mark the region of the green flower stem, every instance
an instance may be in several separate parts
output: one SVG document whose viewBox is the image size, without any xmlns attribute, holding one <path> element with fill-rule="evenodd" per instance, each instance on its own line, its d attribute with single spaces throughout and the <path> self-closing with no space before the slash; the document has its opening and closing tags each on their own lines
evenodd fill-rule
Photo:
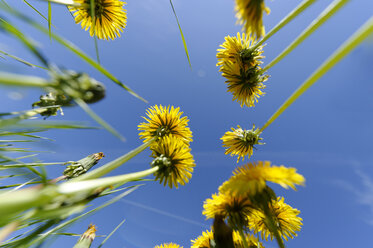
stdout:
<svg viewBox="0 0 373 248">
<path fill-rule="evenodd" d="M 101 187 L 106 187 L 120 183 L 123 184 L 131 181 L 140 179 L 156 172 L 160 167 L 156 166 L 149 169 L 143 171 L 132 173 L 116 176 L 89 180 L 74 182 L 72 180 L 59 185 L 57 191 L 62 194 L 75 194 L 81 192 L 92 190 Z"/>
<path fill-rule="evenodd" d="M 244 248 L 249 248 L 249 246 L 247 242 L 246 237 L 244 233 L 242 228 L 238 228 L 240 229 L 238 230 L 242 240 Z"/>
<path fill-rule="evenodd" d="M 91 171 L 76 178 L 71 180 L 71 182 L 74 182 L 98 178 L 103 176 L 122 165 L 124 163 L 125 163 L 143 151 L 152 144 L 155 140 L 155 137 L 154 139 L 148 141 L 135 149 L 116 159 L 96 169 L 92 170 Z"/>
<path fill-rule="evenodd" d="M 254 47 L 254 49 L 258 48 L 261 45 L 277 32 L 291 21 L 309 7 L 314 3 L 317 1 L 315 0 L 305 0 L 300 4 L 291 12 L 284 18 L 271 30 L 263 37 L 263 39 L 258 42 Z"/>
<path fill-rule="evenodd" d="M 104 178 L 82 181 L 76 182 L 72 180 L 61 184 L 57 186 L 55 185 L 49 185 L 42 189 L 34 188 L 25 189 L 12 192 L 12 197 L 5 193 L 0 194 L 0 216 L 5 216 L 23 211 L 35 207 L 41 206 L 62 195 L 75 195 L 99 188 L 106 187 L 119 183 L 123 184 L 135 180 L 140 179 L 156 172 L 160 168 L 157 166 L 147 170 L 116 176 Z"/>
<path fill-rule="evenodd" d="M 306 91 L 319 79 L 334 66 L 339 62 L 357 46 L 365 40 L 369 35 L 373 33 L 373 16 L 368 21 L 347 40 L 307 79 L 279 108 L 270 118 L 260 130 L 261 132 L 266 128 L 276 119 L 299 97 Z"/>
<path fill-rule="evenodd" d="M 43 0 L 46 1 L 51 2 L 63 5 L 72 6 L 80 6 L 81 4 L 76 3 L 72 0 Z"/>
<path fill-rule="evenodd" d="M 57 85 L 53 84 L 45 79 L 39 77 L 31 76 L 20 75 L 11 73 L 0 72 L 0 84 L 2 84 L 12 86 L 16 86 L 37 87 L 52 87 Z"/>
<path fill-rule="evenodd" d="M 267 204 L 266 203 L 263 207 L 263 210 L 266 217 L 266 221 L 269 226 L 268 227 L 270 230 L 272 234 L 274 234 L 276 240 L 280 248 L 285 248 L 285 246 L 283 240 L 278 231 L 277 225 L 276 224 L 271 213 Z"/>
<path fill-rule="evenodd" d="M 348 0 L 335 0 L 302 32 L 293 42 L 274 59 L 266 66 L 263 69 L 263 71 L 266 71 L 272 67 L 284 58 L 308 37 L 315 31 L 331 17 L 346 4 L 350 1 Z"/>
</svg>

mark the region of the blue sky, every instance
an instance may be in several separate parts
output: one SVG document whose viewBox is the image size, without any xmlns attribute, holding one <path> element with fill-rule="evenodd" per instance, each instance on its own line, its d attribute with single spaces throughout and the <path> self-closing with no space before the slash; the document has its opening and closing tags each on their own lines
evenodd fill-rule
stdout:
<svg viewBox="0 0 373 248">
<path fill-rule="evenodd" d="M 122 220 L 126 219 L 125 223 L 107 243 L 106 247 L 148 248 L 164 242 L 174 242 L 186 247 L 212 223 L 202 216 L 203 201 L 217 191 L 218 186 L 229 177 L 237 165 L 236 158 L 224 155 L 220 137 L 232 127 L 239 125 L 245 128 L 262 125 L 297 87 L 345 40 L 370 17 L 373 4 L 371 0 L 352 1 L 282 61 L 271 69 L 265 96 L 260 98 L 255 108 L 241 108 L 226 91 L 226 85 L 216 66 L 216 50 L 226 35 L 234 35 L 242 28 L 236 24 L 233 0 L 173 1 L 187 42 L 193 69 L 189 68 L 176 22 L 168 1 L 141 0 L 127 2 L 128 24 L 121 38 L 108 42 L 98 41 L 102 64 L 139 94 L 148 100 L 146 104 L 133 97 L 53 41 L 21 23 L 19 27 L 41 44 L 44 52 L 51 61 L 67 68 L 86 72 L 107 86 L 107 98 L 90 106 L 128 139 L 123 143 L 104 130 L 50 131 L 45 135 L 57 141 L 50 143 L 41 143 L 36 146 L 55 152 L 40 155 L 46 162 L 76 160 L 94 152 L 104 152 L 106 156 L 99 165 L 112 160 L 141 144 L 138 138 L 137 126 L 148 107 L 157 104 L 179 106 L 189 119 L 194 138 L 191 148 L 197 165 L 190 183 L 176 190 L 165 188 L 157 183 L 149 183 L 114 205 L 72 227 L 67 231 L 81 233 L 91 222 L 98 226 L 98 235 L 107 234 Z M 371 97 L 373 93 L 373 38 L 356 49 L 305 93 L 270 126 L 263 133 L 265 145 L 258 147 L 250 161 L 269 160 L 274 164 L 295 167 L 306 177 L 306 185 L 296 192 L 273 185 L 277 194 L 285 197 L 287 203 L 300 210 L 304 225 L 297 238 L 288 242 L 286 247 L 367 247 L 372 241 L 373 219 L 372 118 L 373 104 Z M 331 1 L 318 1 L 312 7 L 267 41 L 264 51 L 264 65 L 277 56 Z M 53 22 L 57 32 L 76 44 L 94 58 L 94 40 L 75 23 L 64 6 L 53 5 Z M 28 109 L 41 93 L 36 90 L 20 90 L 20 100 L 12 100 L 15 89 L 1 88 L 0 112 Z M 272 12 L 263 18 L 268 31 L 301 1 L 291 0 L 266 1 Z M 113 174 L 126 173 L 149 168 L 150 151 L 146 151 L 117 170 Z M 36 63 L 35 59 L 12 39 L 1 34 L 0 49 Z M 46 77 L 45 71 L 26 68 L 13 61 L 0 61 L 0 69 Z M 65 115 L 49 119 L 92 121 L 80 108 L 64 108 Z M 21 1 L 9 1 L 17 8 L 42 22 L 39 16 Z M 52 247 L 68 247 L 76 242 L 76 238 L 63 237 L 56 240 Z M 35 1 L 35 6 L 44 13 L 48 10 L 45 3 Z M 63 168 L 50 169 L 51 177 L 60 175 Z M 102 239 L 98 237 L 93 246 L 97 246 Z M 277 247 L 274 241 L 265 247 Z"/>
</svg>

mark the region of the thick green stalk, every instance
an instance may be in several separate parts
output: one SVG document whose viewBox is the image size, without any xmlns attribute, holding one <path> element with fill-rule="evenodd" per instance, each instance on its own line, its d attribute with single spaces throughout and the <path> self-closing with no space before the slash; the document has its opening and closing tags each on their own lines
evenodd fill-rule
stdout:
<svg viewBox="0 0 373 248">
<path fill-rule="evenodd" d="M 271 30 L 263 37 L 263 39 L 258 42 L 254 47 L 256 48 L 263 44 L 266 41 L 272 36 L 296 17 L 309 7 L 314 3 L 317 1 L 315 0 L 305 0 L 300 4 L 291 12 L 284 18 Z"/>
<path fill-rule="evenodd" d="M 347 4 L 349 0 L 335 0 L 302 32 L 289 46 L 282 51 L 280 55 L 279 55 L 266 66 L 263 69 L 263 71 L 266 71 L 272 67 L 284 58 L 308 37 L 315 31 L 339 10 L 346 4 Z"/>
<path fill-rule="evenodd" d="M 12 86 L 16 86 L 37 87 L 43 87 L 41 88 L 56 86 L 48 81 L 42 78 L 33 76 L 27 76 L 15 74 L 10 73 L 0 72 L 0 84 L 2 84 Z"/>
<path fill-rule="evenodd" d="M 100 167 L 78 177 L 70 181 L 81 181 L 89 179 L 93 179 L 101 177 L 107 174 L 117 168 L 137 155 L 151 145 L 155 139 L 152 139 L 133 150 L 118 158 Z"/>
<path fill-rule="evenodd" d="M 259 132 L 261 132 L 271 124 L 275 120 L 292 104 L 320 78 L 339 62 L 357 46 L 365 40 L 369 35 L 373 33 L 373 16 L 368 21 L 347 40 L 307 79 L 279 108 L 262 127 Z"/>
<path fill-rule="evenodd" d="M 77 193 L 96 189 L 101 187 L 102 188 L 111 186 L 119 183 L 122 184 L 132 181 L 137 180 L 152 174 L 156 172 L 160 167 L 156 166 L 149 169 L 143 171 L 137 172 L 116 176 L 104 178 L 95 179 L 82 181 L 77 182 L 72 180 L 59 185 L 57 191 L 61 194 L 68 194 L 68 195 Z"/>
<path fill-rule="evenodd" d="M 285 248 L 285 246 L 283 240 L 278 231 L 278 230 L 277 226 L 269 209 L 268 205 L 265 205 L 263 208 L 267 223 L 269 225 L 268 227 L 273 235 L 274 235 L 277 242 L 280 248 Z"/>
</svg>

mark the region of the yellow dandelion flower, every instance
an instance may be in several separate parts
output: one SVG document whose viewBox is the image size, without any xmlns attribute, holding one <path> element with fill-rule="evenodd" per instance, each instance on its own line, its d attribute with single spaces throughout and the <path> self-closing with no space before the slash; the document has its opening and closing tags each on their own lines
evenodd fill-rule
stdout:
<svg viewBox="0 0 373 248">
<path fill-rule="evenodd" d="M 157 180 L 164 183 L 164 185 L 168 184 L 169 187 L 175 186 L 177 188 L 179 184 L 184 185 L 188 182 L 192 175 L 193 170 L 195 165 L 193 157 L 191 153 L 190 154 L 191 149 L 181 140 L 171 136 L 170 137 L 166 137 L 159 142 L 156 143 L 151 147 L 153 159 L 152 166 L 159 166 L 158 170 L 155 174 Z"/>
<path fill-rule="evenodd" d="M 220 71 L 222 72 L 222 76 L 226 78 L 226 82 L 228 86 L 228 91 L 232 93 L 233 99 L 239 101 L 241 108 L 245 105 L 249 107 L 255 106 L 255 104 L 260 96 L 265 93 L 261 91 L 266 87 L 263 83 L 268 79 L 268 75 L 264 75 L 264 71 L 259 66 L 262 62 L 263 57 L 262 45 L 257 48 L 252 47 L 254 40 L 244 34 L 237 33 L 237 37 L 231 37 L 229 36 L 225 37 L 225 41 L 218 50 L 217 56 L 218 60 L 217 66 L 220 66 Z"/>
<path fill-rule="evenodd" d="M 259 248 L 257 247 L 263 248 L 263 247 L 262 243 L 258 241 L 258 239 L 254 236 L 248 233 L 244 235 L 248 244 L 250 248 Z M 235 248 L 243 248 L 245 247 L 241 236 L 238 231 L 233 231 L 233 239 L 235 246 Z M 258 244 L 259 242 L 259 246 Z"/>
<path fill-rule="evenodd" d="M 206 199 L 203 206 L 204 209 L 202 213 L 206 216 L 207 219 L 214 218 L 218 215 L 222 216 L 224 219 L 228 217 L 228 222 L 232 228 L 236 229 L 237 227 L 241 228 L 246 225 L 247 221 L 247 217 L 250 213 L 252 211 L 252 207 L 251 202 L 248 197 L 240 196 L 234 196 L 227 194 L 220 193 L 218 194 L 213 194 L 211 199 Z"/>
<path fill-rule="evenodd" d="M 213 233 L 211 230 L 207 230 L 201 233 L 203 234 L 196 239 L 195 240 L 191 240 L 192 246 L 191 244 L 191 248 L 210 248 L 210 240 L 214 240 Z"/>
<path fill-rule="evenodd" d="M 213 231 L 209 230 L 207 230 L 201 233 L 203 234 L 196 239 L 191 241 L 193 243 L 192 244 L 191 248 L 210 248 L 210 240 L 214 240 L 214 235 Z M 243 245 L 242 239 L 238 231 L 233 231 L 233 240 L 235 247 L 236 248 L 244 248 L 244 243 Z M 246 234 L 246 240 L 249 246 L 249 247 L 253 247 L 257 248 L 258 246 L 258 242 L 257 238 L 250 234 Z M 263 248 L 263 244 L 259 242 L 259 247 Z"/>
<path fill-rule="evenodd" d="M 271 213 L 278 228 L 280 235 L 287 241 L 289 237 L 293 238 L 297 235 L 296 231 L 300 231 L 302 225 L 302 218 L 298 217 L 298 214 L 300 214 L 300 211 L 291 207 L 291 206 L 285 203 L 283 197 L 278 197 L 277 200 L 273 200 L 269 207 Z M 249 218 L 249 228 L 256 233 L 261 232 L 262 239 L 268 240 L 269 235 L 272 241 L 274 235 L 273 235 L 268 227 L 267 221 L 265 216 L 263 212 L 259 210 L 253 210 Z"/>
<path fill-rule="evenodd" d="M 150 140 L 154 137 L 162 138 L 168 136 L 174 136 L 182 140 L 187 144 L 192 141 L 192 133 L 187 125 L 189 120 L 185 116 L 181 118 L 182 112 L 179 111 L 179 108 L 170 107 L 170 106 L 167 107 L 160 105 L 159 106 L 155 105 L 147 110 L 147 114 L 148 118 L 142 117 L 148 122 L 140 123 L 137 129 L 144 132 L 139 133 L 141 139 L 144 139 L 144 143 Z"/>
<path fill-rule="evenodd" d="M 255 124 L 251 130 L 243 130 L 238 124 L 237 129 L 231 128 L 232 131 L 226 132 L 221 139 L 223 142 L 223 147 L 226 147 L 225 154 L 229 154 L 232 156 L 238 155 L 237 164 L 240 160 L 241 157 L 243 161 L 245 156 L 251 157 L 253 153 L 254 145 L 261 145 L 265 143 L 258 142 L 263 139 L 259 137 L 260 134 L 259 129 L 255 129 Z"/>
<path fill-rule="evenodd" d="M 221 48 L 217 50 L 218 52 L 216 56 L 218 60 L 217 66 L 223 66 L 228 63 L 238 64 L 242 68 L 252 67 L 264 63 L 260 60 L 264 58 L 262 55 L 263 51 L 263 47 L 261 46 L 254 49 L 253 44 L 254 46 L 255 40 L 250 36 L 248 36 L 243 33 L 242 32 L 242 36 L 238 31 L 237 36 L 230 37 L 229 35 L 225 37 L 224 43 L 220 46 Z"/>
<path fill-rule="evenodd" d="M 243 31 L 249 34 L 254 34 L 256 37 L 258 39 L 265 34 L 265 30 L 263 24 L 262 18 L 263 16 L 263 12 L 266 12 L 266 14 L 270 14 L 270 9 L 265 6 L 264 0 L 236 0 L 236 4 L 235 8 L 236 12 L 236 16 L 239 24 L 243 25 Z"/>
<path fill-rule="evenodd" d="M 171 243 L 167 243 L 169 244 L 164 244 L 155 246 L 154 248 L 183 248 L 183 247 L 177 244 Z"/>
<path fill-rule="evenodd" d="M 223 185 L 219 187 L 219 191 L 223 193 L 229 193 L 235 195 L 248 195 L 246 194 L 254 195 L 257 193 L 262 191 L 266 186 L 266 180 L 280 185 L 285 188 L 291 187 L 292 189 L 296 190 L 295 185 L 304 185 L 305 181 L 304 177 L 300 174 L 297 173 L 295 168 L 289 168 L 282 166 L 271 166 L 271 162 L 267 161 L 260 161 L 256 162 L 253 162 L 237 168 L 229 180 L 223 183 Z"/>
<path fill-rule="evenodd" d="M 118 37 L 120 37 L 120 34 L 126 26 L 127 16 L 125 11 L 123 7 L 126 3 L 122 1 L 118 0 L 94 0 L 95 4 L 94 17 L 92 22 L 91 11 L 91 4 L 90 0 L 73 0 L 79 6 L 72 6 L 68 8 L 73 14 L 75 18 L 75 23 L 81 23 L 82 28 L 86 30 L 90 29 L 90 36 L 96 35 L 100 39 L 113 40 Z"/>
<path fill-rule="evenodd" d="M 221 68 L 222 76 L 228 79 L 224 82 L 229 86 L 227 91 L 232 93 L 233 97 L 232 101 L 237 101 L 242 108 L 245 104 L 248 107 L 254 107 L 257 102 L 259 97 L 265 94 L 262 90 L 266 87 L 263 82 L 267 81 L 268 77 L 267 75 L 262 75 L 260 67 L 256 66 L 245 70 L 240 68 L 237 64 L 228 63 Z"/>
</svg>

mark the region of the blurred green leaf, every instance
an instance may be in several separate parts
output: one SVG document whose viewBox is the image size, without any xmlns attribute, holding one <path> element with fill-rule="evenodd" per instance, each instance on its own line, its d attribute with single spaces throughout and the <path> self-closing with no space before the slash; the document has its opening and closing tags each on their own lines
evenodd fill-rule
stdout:
<svg viewBox="0 0 373 248">
<path fill-rule="evenodd" d="M 179 22 L 178 18 L 176 14 L 176 12 L 173 5 L 172 0 L 170 0 L 170 4 L 172 8 L 173 13 L 175 16 L 179 30 L 182 40 L 184 48 L 188 61 L 190 67 L 192 70 L 192 66 L 190 60 L 189 54 L 186 43 L 185 38 L 180 25 Z"/>
</svg>

